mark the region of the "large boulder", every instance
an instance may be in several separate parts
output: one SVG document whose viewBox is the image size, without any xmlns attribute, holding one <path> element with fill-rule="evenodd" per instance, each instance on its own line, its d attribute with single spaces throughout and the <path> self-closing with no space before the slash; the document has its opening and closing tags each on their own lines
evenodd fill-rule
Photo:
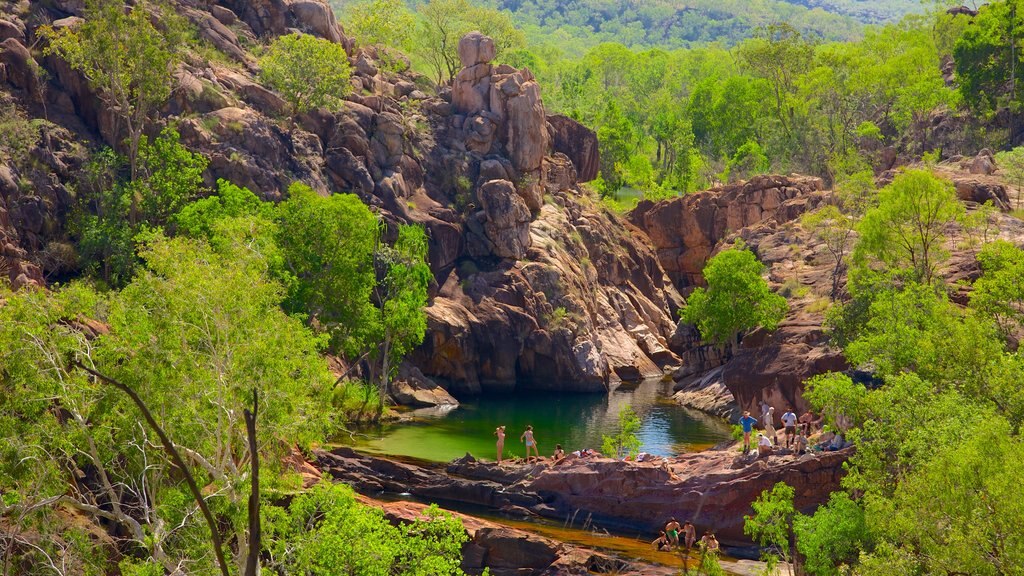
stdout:
<svg viewBox="0 0 1024 576">
<path fill-rule="evenodd" d="M 496 55 L 496 47 L 493 39 L 485 35 L 478 31 L 473 31 L 460 38 L 458 46 L 458 53 L 462 67 L 469 68 L 478 64 L 488 64 L 493 61 Z"/>
<path fill-rule="evenodd" d="M 524 258 L 531 244 L 529 229 L 531 214 L 529 208 L 516 191 L 515 185 L 506 180 L 493 180 L 484 184 L 478 192 L 485 218 L 483 226 L 488 240 L 492 243 L 493 255 L 503 258 L 520 259 Z"/>
<path fill-rule="evenodd" d="M 416 367 L 403 363 L 399 369 L 398 378 L 391 383 L 390 393 L 393 399 L 400 404 L 409 406 L 420 407 L 449 406 L 454 407 L 459 405 L 458 401 L 434 381 L 428 378 Z"/>
</svg>

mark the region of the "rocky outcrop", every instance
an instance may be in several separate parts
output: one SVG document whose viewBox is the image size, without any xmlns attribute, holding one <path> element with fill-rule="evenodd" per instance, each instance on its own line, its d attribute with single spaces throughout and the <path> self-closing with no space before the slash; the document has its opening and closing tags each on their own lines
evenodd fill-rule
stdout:
<svg viewBox="0 0 1024 576">
<path fill-rule="evenodd" d="M 815 193 L 823 190 L 823 181 L 818 178 L 799 176 L 756 176 L 747 182 L 713 189 L 657 203 L 643 200 L 629 215 L 630 221 L 646 232 L 653 243 L 662 266 L 680 289 L 703 284 L 702 271 L 704 265 L 721 241 L 730 234 L 769 220 L 781 223 L 790 221 L 820 202 L 824 195 Z"/>
<path fill-rule="evenodd" d="M 572 162 L 576 169 L 579 182 L 588 182 L 596 178 L 599 170 L 599 146 L 596 133 L 572 119 L 563 115 L 549 115 L 547 119 L 552 139 L 552 148 L 557 152 L 565 154 Z"/>
<path fill-rule="evenodd" d="M 389 492 L 406 492 L 428 499 L 442 497 L 448 500 L 496 509 L 513 506 L 523 508 L 537 515 L 562 521 L 589 516 L 593 524 L 604 528 L 646 532 L 654 536 L 670 516 L 691 520 L 700 530 L 712 528 L 723 543 L 736 546 L 751 545 L 742 529 L 744 516 L 751 513 L 750 503 L 781 480 L 795 487 L 797 508 L 808 512 L 827 500 L 830 493 L 838 488 L 850 450 L 806 455 L 781 454 L 763 458 L 745 457 L 733 450 L 700 452 L 649 463 L 624 462 L 603 458 L 570 458 L 556 464 L 546 463 L 497 466 L 466 457 L 450 464 L 444 472 L 362 455 L 344 447 L 328 452 L 317 452 L 318 465 L 334 479 L 351 484 L 357 491 L 370 495 Z"/>
</svg>

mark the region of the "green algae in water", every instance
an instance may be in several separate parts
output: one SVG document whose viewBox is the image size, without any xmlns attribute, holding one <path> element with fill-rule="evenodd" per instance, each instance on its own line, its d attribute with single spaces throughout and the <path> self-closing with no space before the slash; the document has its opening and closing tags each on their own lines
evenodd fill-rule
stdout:
<svg viewBox="0 0 1024 576">
<path fill-rule="evenodd" d="M 505 458 L 525 456 L 524 444 L 518 439 L 528 424 L 533 426 L 541 455 L 550 456 L 558 442 L 568 452 L 584 448 L 601 449 L 602 435 L 616 432 L 618 412 L 629 403 L 644 421 L 639 436 L 643 444 L 642 451 L 664 456 L 705 449 L 721 442 L 731 440 L 730 428 L 724 421 L 677 405 L 665 396 L 671 392 L 671 384 L 647 380 L 630 389 L 621 388 L 608 394 L 590 394 L 523 392 L 507 395 L 481 397 L 468 400 L 455 409 L 447 411 L 430 410 L 409 412 L 411 421 L 392 423 L 360 430 L 353 440 L 347 436 L 338 440 L 368 453 L 412 457 L 429 461 L 446 462 L 470 453 L 479 458 L 495 459 L 495 439 L 493 432 L 498 425 L 506 425 Z"/>
</svg>

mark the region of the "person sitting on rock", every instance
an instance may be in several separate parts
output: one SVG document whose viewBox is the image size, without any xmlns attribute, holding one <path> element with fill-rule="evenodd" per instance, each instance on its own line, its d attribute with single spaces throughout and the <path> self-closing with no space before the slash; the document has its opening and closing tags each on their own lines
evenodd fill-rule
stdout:
<svg viewBox="0 0 1024 576">
<path fill-rule="evenodd" d="M 772 442 L 764 433 L 758 433 L 758 456 L 766 456 L 771 454 L 773 446 Z"/>
<path fill-rule="evenodd" d="M 664 530 L 661 530 L 657 539 L 652 542 L 652 546 L 653 546 L 659 551 L 671 551 L 671 545 L 669 539 Z"/>
<path fill-rule="evenodd" d="M 720 545 L 715 535 L 711 533 L 708 539 L 706 544 L 706 548 L 709 552 L 713 552 L 717 553 L 720 549 Z"/>
<path fill-rule="evenodd" d="M 826 429 L 819 438 L 819 440 L 815 447 L 815 451 L 826 451 L 831 444 L 835 437 L 835 433 L 830 430 Z"/>
<path fill-rule="evenodd" d="M 808 446 L 808 439 L 802 429 L 801 429 L 796 437 L 794 445 L 795 450 L 798 455 L 802 455 L 806 453 Z"/>
<path fill-rule="evenodd" d="M 556 447 L 554 452 L 552 458 L 556 463 L 565 458 L 565 452 L 560 444 L 556 444 Z"/>
</svg>

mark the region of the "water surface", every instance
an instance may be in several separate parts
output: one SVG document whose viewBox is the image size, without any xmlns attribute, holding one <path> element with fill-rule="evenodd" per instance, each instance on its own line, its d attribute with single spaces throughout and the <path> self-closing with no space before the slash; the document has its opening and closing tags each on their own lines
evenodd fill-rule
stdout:
<svg viewBox="0 0 1024 576">
<path fill-rule="evenodd" d="M 729 426 L 722 420 L 677 405 L 668 398 L 672 384 L 651 380 L 632 386 L 622 386 L 608 394 L 549 393 L 529 392 L 470 399 L 451 411 L 419 410 L 409 413 L 410 421 L 391 423 L 360 430 L 354 438 L 345 437 L 342 441 L 368 453 L 412 457 L 430 461 L 445 462 L 470 453 L 479 458 L 491 459 L 495 458 L 495 427 L 506 425 L 505 457 L 524 456 L 525 452 L 520 436 L 528 424 L 533 426 L 541 455 L 550 456 L 558 442 L 568 452 L 583 448 L 601 449 L 602 435 L 616 433 L 619 410 L 629 403 L 642 419 L 642 427 L 638 435 L 643 445 L 642 452 L 665 456 L 704 449 L 731 438 Z"/>
</svg>

